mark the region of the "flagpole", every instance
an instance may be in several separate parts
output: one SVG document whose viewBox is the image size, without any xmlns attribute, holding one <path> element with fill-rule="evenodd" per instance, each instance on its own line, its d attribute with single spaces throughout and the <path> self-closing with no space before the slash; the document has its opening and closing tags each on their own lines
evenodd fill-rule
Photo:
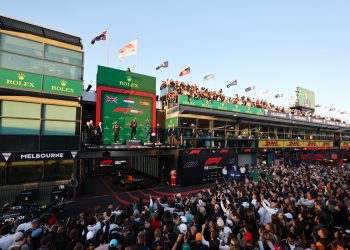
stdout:
<svg viewBox="0 0 350 250">
<path fill-rule="evenodd" d="M 109 32 L 107 27 L 107 31 L 106 44 L 105 53 L 106 59 L 105 57 L 106 61 L 106 65 L 108 66 L 108 40 Z"/>
<path fill-rule="evenodd" d="M 138 59 L 139 55 L 139 39 L 138 41 L 139 38 L 138 37 L 136 38 L 137 42 L 137 52 L 136 57 L 137 55 L 136 60 L 136 66 L 137 70 L 136 70 L 138 74 L 139 72 L 138 67 L 139 61 L 139 57 Z"/>
</svg>

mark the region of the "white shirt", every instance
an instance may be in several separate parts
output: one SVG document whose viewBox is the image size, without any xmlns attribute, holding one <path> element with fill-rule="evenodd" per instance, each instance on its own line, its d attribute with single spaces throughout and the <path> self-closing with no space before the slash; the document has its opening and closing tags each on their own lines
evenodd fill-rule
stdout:
<svg viewBox="0 0 350 250">
<path fill-rule="evenodd" d="M 16 230 L 16 232 L 20 231 L 24 231 L 24 232 L 30 229 L 31 229 L 31 222 L 27 222 L 29 223 L 23 223 L 19 225 L 18 226 Z"/>
<path fill-rule="evenodd" d="M 0 239 L 0 248 L 3 249 L 8 249 L 14 242 L 14 235 L 12 234 L 6 234 L 8 235 L 1 236 Z"/>
<path fill-rule="evenodd" d="M 271 223 L 272 221 L 271 217 L 272 215 L 277 213 L 278 211 L 278 209 L 276 208 L 272 208 L 270 207 L 270 203 L 266 200 L 265 199 L 262 203 L 263 207 L 266 209 L 265 218 L 264 217 L 265 224 Z"/>
</svg>

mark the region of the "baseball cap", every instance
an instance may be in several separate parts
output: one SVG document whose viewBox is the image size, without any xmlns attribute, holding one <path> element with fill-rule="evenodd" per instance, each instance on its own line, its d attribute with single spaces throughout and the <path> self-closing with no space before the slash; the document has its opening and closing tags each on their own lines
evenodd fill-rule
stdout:
<svg viewBox="0 0 350 250">
<path fill-rule="evenodd" d="M 185 224 L 180 224 L 179 228 L 179 232 L 183 234 L 186 234 L 187 232 L 187 225 Z"/>
<path fill-rule="evenodd" d="M 202 234 L 201 233 L 197 233 L 195 237 L 195 240 L 198 241 L 202 241 Z"/>
<path fill-rule="evenodd" d="M 110 247 L 117 247 L 118 243 L 119 242 L 115 239 L 112 239 L 109 244 Z"/>
</svg>

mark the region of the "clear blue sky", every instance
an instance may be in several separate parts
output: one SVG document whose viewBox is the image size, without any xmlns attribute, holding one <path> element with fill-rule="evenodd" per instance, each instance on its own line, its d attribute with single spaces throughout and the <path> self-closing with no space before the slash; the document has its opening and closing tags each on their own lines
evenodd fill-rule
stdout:
<svg viewBox="0 0 350 250">
<path fill-rule="evenodd" d="M 350 111 L 349 87 L 350 79 L 350 1 L 346 0 L 321 1 L 317 0 L 265 0 L 245 1 L 237 0 L 215 1 L 204 0 L 200 1 L 191 1 L 179 0 L 175 1 L 153 0 L 126 1 L 110 0 L 90 1 L 76 0 L 46 1 L 0 0 L 1 14 L 79 36 L 83 39 L 85 55 L 85 67 L 84 80 L 86 85 L 95 83 L 97 64 L 105 65 L 105 41 L 97 42 L 93 47 L 90 43 L 92 38 L 108 28 L 109 66 L 121 69 L 130 68 L 136 72 L 136 56 L 130 57 L 118 62 L 117 52 L 123 45 L 137 37 L 139 38 L 139 64 L 138 73 L 155 76 L 158 84 L 168 77 L 203 86 L 216 90 L 223 88 L 225 94 L 231 96 L 235 93 L 245 95 L 244 88 L 255 84 L 256 90 L 248 93 L 253 97 L 259 97 L 264 89 L 269 89 L 269 95 L 263 97 L 280 105 L 288 106 L 290 96 L 295 95 L 294 91 L 298 85 L 316 92 L 316 102 L 329 107 Z M 155 67 L 165 60 L 169 60 L 169 68 L 155 71 Z M 190 65 L 192 74 L 179 78 L 179 72 Z M 211 73 L 216 75 L 216 80 L 203 82 L 203 76 Z M 238 86 L 227 89 L 226 85 L 234 79 L 238 79 Z M 273 95 L 283 91 L 285 98 L 274 99 Z M 346 120 L 350 117 L 331 112 L 332 116 L 339 116 Z M 325 110 L 319 108 L 318 113 L 327 114 Z"/>
</svg>

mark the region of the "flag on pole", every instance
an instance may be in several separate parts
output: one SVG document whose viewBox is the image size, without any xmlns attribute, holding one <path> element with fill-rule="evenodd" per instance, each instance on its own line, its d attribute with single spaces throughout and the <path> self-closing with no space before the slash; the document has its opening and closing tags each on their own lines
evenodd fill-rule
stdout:
<svg viewBox="0 0 350 250">
<path fill-rule="evenodd" d="M 124 47 L 119 50 L 118 55 L 119 60 L 121 60 L 125 57 L 131 56 L 133 55 L 137 55 L 137 39 L 135 39 L 126 44 Z"/>
<path fill-rule="evenodd" d="M 214 74 L 210 74 L 205 76 L 204 77 L 204 81 L 213 80 L 215 79 L 215 75 Z"/>
<path fill-rule="evenodd" d="M 267 89 L 263 90 L 262 93 L 263 95 L 267 95 L 269 92 L 269 90 Z"/>
<path fill-rule="evenodd" d="M 161 68 L 167 68 L 168 66 L 168 61 L 166 61 L 164 62 L 158 66 L 157 65 L 156 70 L 159 70 Z"/>
<path fill-rule="evenodd" d="M 181 76 L 185 75 L 190 74 L 190 67 L 189 67 L 185 69 L 180 72 L 179 76 Z"/>
<path fill-rule="evenodd" d="M 279 93 L 274 96 L 276 98 L 282 98 L 283 97 L 283 93 Z"/>
<path fill-rule="evenodd" d="M 255 89 L 255 86 L 254 85 L 246 88 L 245 87 L 245 92 L 248 92 Z"/>
<path fill-rule="evenodd" d="M 99 35 L 92 39 L 91 43 L 93 46 L 96 41 L 105 40 L 107 39 L 107 31 L 102 32 L 100 35 Z"/>
<path fill-rule="evenodd" d="M 234 81 L 228 84 L 227 83 L 227 88 L 232 87 L 230 86 L 234 86 L 238 84 L 236 79 L 235 81 L 234 79 Z"/>
</svg>

